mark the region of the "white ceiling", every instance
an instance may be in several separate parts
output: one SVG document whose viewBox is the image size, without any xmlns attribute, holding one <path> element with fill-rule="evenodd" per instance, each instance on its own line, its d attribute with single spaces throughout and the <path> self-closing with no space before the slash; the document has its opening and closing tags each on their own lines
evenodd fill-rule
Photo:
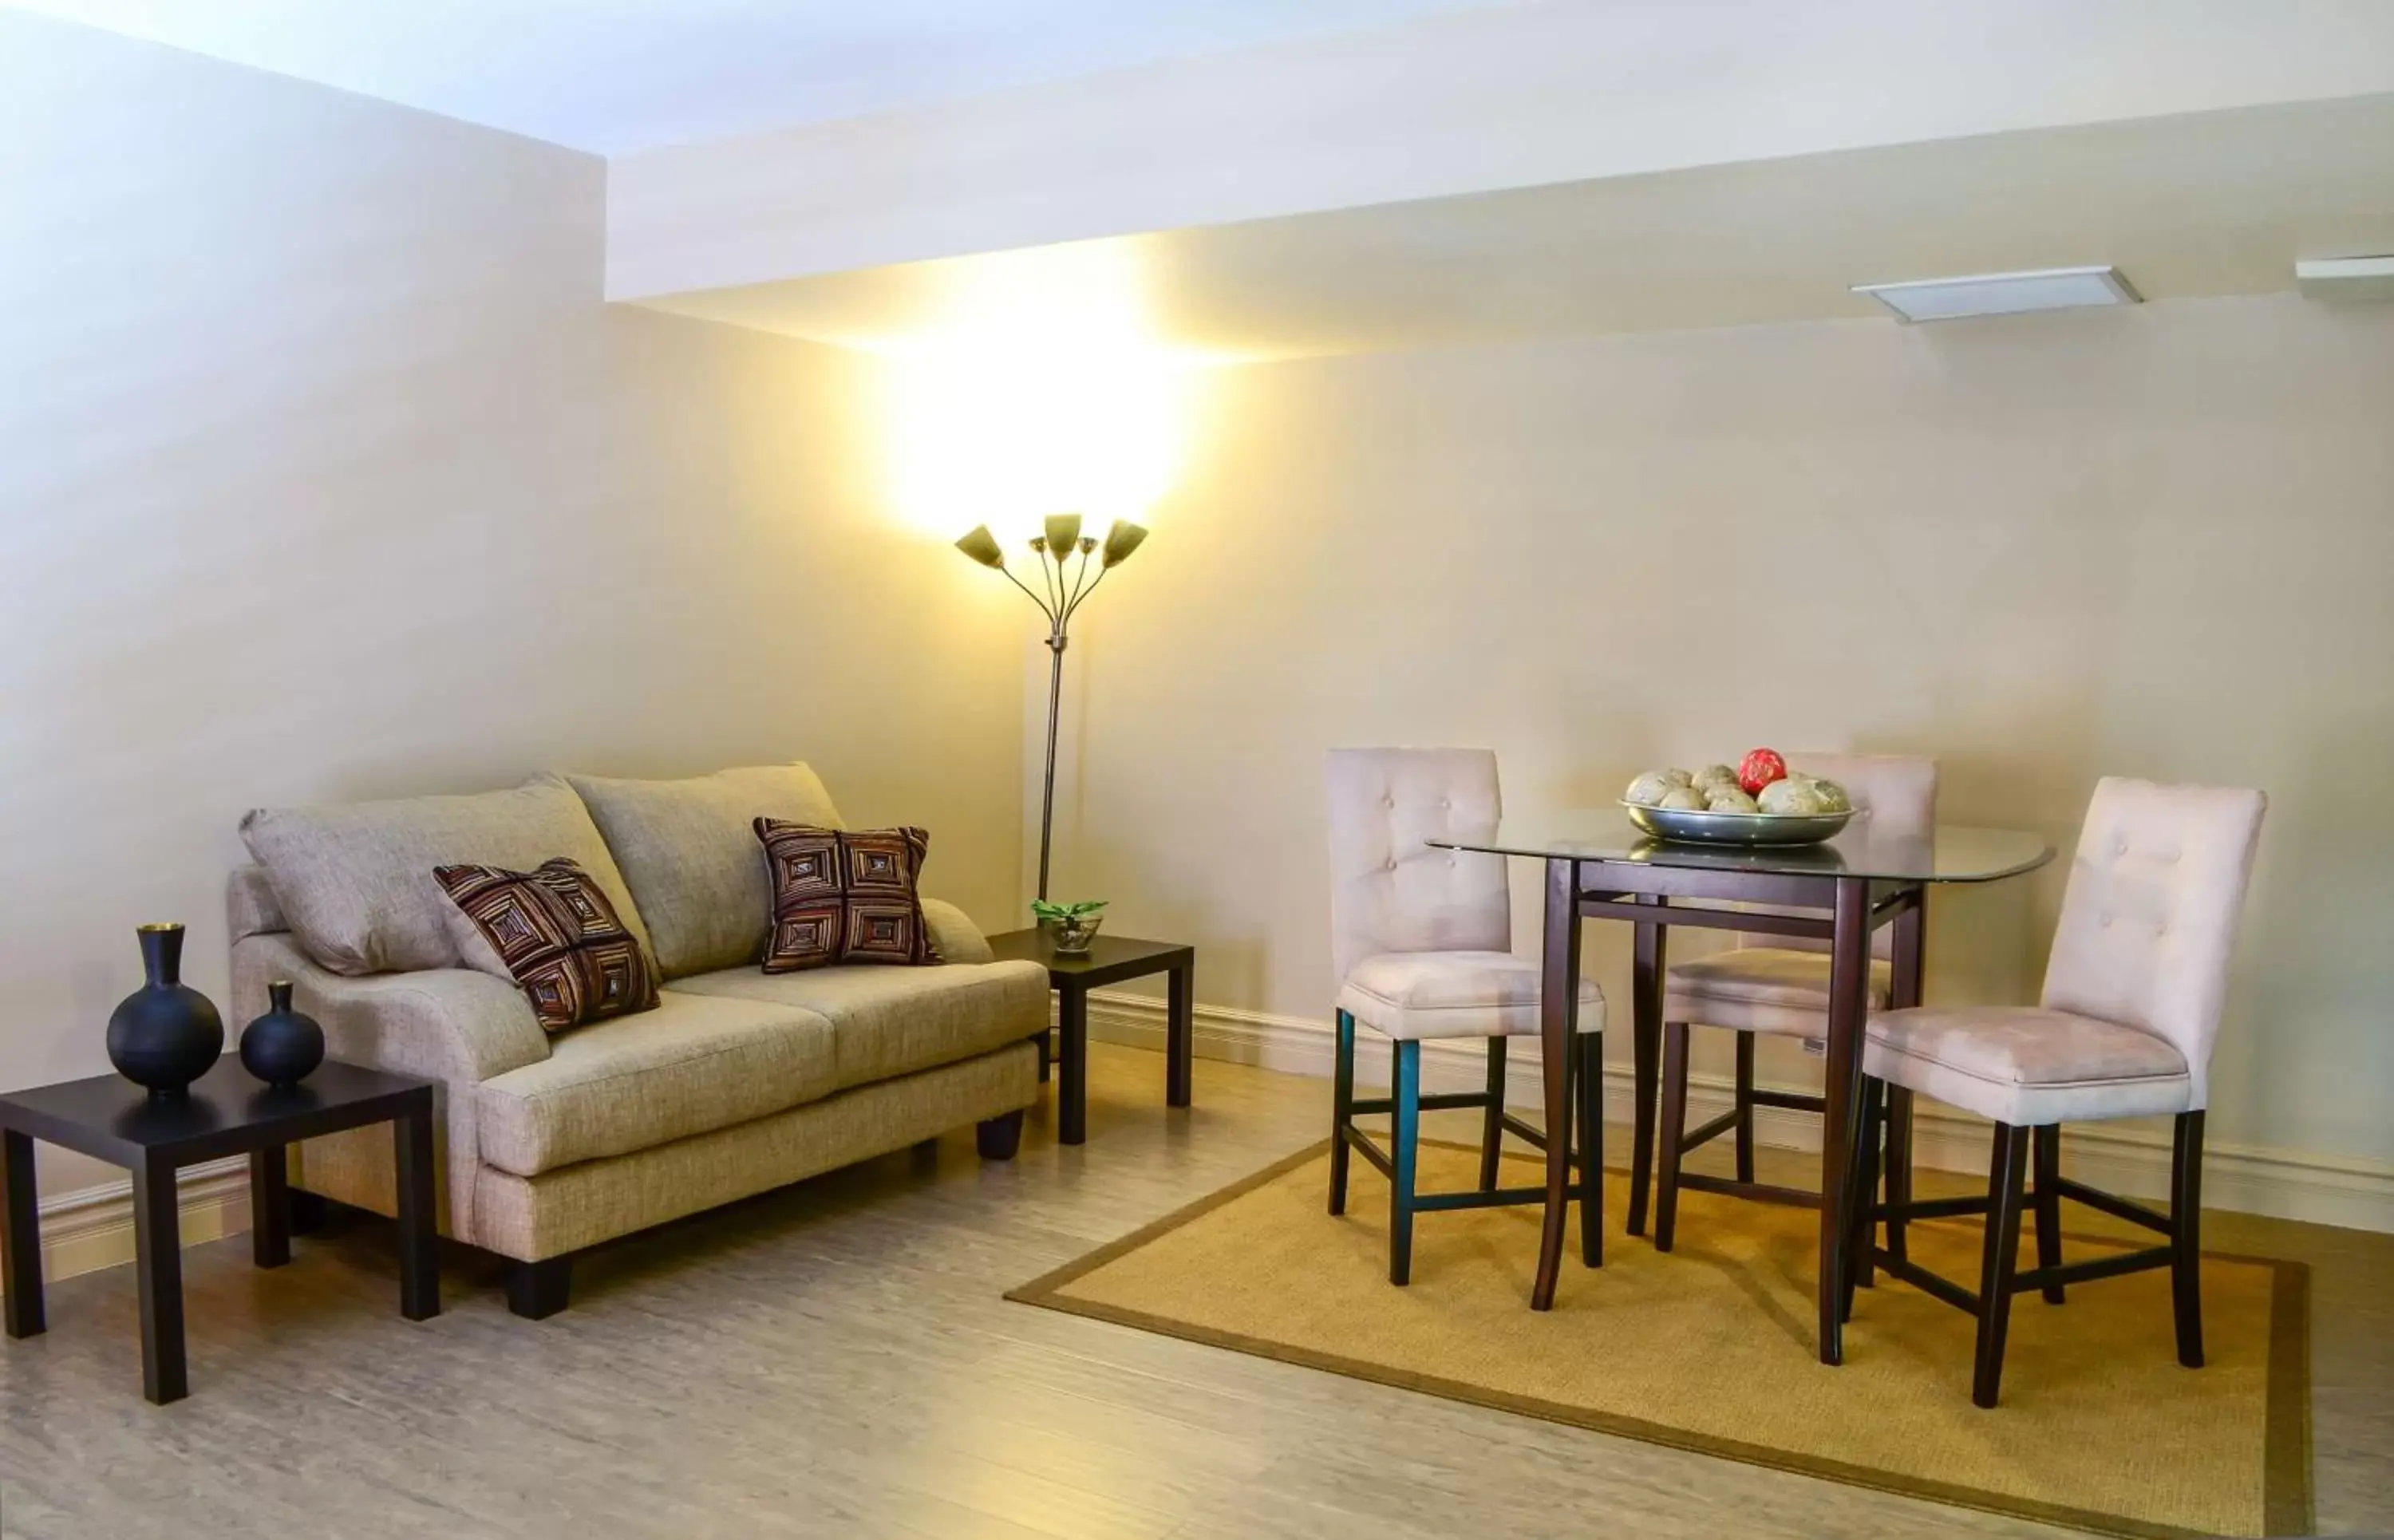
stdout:
<svg viewBox="0 0 2394 1540">
<path fill-rule="evenodd" d="M 892 354 L 990 331 L 1031 348 L 1072 330 L 1103 327 L 1124 340 L 1223 362 L 1516 341 L 1570 336 L 1884 315 L 1850 284 L 2085 264 L 2116 263 L 2149 300 L 2293 291 L 2295 258 L 2394 251 L 2394 94 L 1972 138 L 1380 205 L 877 268 L 644 300 L 653 308 Z"/>
<path fill-rule="evenodd" d="M 1484 0 L 14 0 L 15 7 L 608 155 L 859 115 L 1306 35 L 1385 26 L 1427 13 L 1473 8 Z"/>
</svg>

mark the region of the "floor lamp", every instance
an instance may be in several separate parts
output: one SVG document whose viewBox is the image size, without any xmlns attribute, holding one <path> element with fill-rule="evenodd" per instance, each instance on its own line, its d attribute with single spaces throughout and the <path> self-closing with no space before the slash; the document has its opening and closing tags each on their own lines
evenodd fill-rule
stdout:
<svg viewBox="0 0 2394 1540">
<path fill-rule="evenodd" d="M 1036 592 L 1006 567 L 1003 549 L 984 524 L 956 541 L 957 548 L 980 564 L 1002 573 L 1037 604 L 1050 625 L 1045 644 L 1051 652 L 1037 899 L 1047 900 L 1062 660 L 1069 642 L 1068 625 L 1081 604 L 1098 586 L 1106 573 L 1128 559 L 1148 535 L 1145 527 L 1119 519 L 1111 527 L 1103 542 L 1081 534 L 1081 517 L 1075 513 L 1047 516 L 1043 533 L 1029 541 L 1043 581 Z M 1098 571 L 1091 575 L 1091 557 L 1097 557 Z"/>
</svg>

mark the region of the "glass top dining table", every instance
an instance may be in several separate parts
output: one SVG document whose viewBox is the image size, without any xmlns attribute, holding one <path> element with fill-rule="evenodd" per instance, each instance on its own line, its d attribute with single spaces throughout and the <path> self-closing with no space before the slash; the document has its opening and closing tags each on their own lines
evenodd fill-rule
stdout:
<svg viewBox="0 0 2394 1540">
<path fill-rule="evenodd" d="M 1538 860 L 1545 865 L 1540 1029 L 1547 1127 L 1568 1131 L 1571 1115 L 1565 1049 L 1576 1033 L 1582 922 L 1592 917 L 1629 923 L 1636 930 L 1633 998 L 1634 1126 L 1627 1231 L 1644 1234 L 1655 1143 L 1667 933 L 1692 927 L 1826 941 L 1831 971 L 1824 1029 L 1826 1066 L 1820 1205 L 1819 1353 L 1826 1364 L 1842 1361 L 1842 1327 L 1874 1195 L 1859 1190 L 1858 1118 L 1874 933 L 1891 925 L 1889 1006 L 1898 1009 L 1920 1004 L 1927 888 L 1939 884 L 1994 882 L 2031 873 L 2054 859 L 2054 847 L 2032 832 L 1955 825 L 1912 833 L 1874 831 L 1867 814 L 1856 817 L 1835 838 L 1808 846 L 1724 846 L 1661 840 L 1637 830 L 1619 808 L 1511 815 L 1487 829 L 1428 839 L 1430 847 Z M 1546 1204 L 1532 1308 L 1550 1310 L 1557 1287 L 1571 1191 L 1569 1137 L 1546 1139 Z M 1600 1238 L 1592 1223 L 1583 1230 L 1583 1260 L 1600 1264 Z M 1601 1127 L 1580 1134 L 1600 1163 Z"/>
<path fill-rule="evenodd" d="M 1825 842 L 1799 845 L 1709 845 L 1659 839 L 1638 831 L 1618 809 L 1523 814 L 1503 818 L 1485 835 L 1430 839 L 1429 846 L 1513 856 L 1797 877 L 1857 877 L 1896 882 L 1962 883 L 1992 881 L 2023 874 L 2049 862 L 2055 850 L 2041 836 L 2027 831 L 1941 824 L 1924 834 L 1876 834 L 1866 817 L 1858 818 L 1835 837 Z"/>
</svg>

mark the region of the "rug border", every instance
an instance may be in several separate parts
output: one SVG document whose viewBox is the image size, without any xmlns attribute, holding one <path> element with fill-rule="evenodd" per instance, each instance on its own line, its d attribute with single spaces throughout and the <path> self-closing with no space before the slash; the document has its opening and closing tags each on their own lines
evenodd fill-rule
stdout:
<svg viewBox="0 0 2394 1540">
<path fill-rule="evenodd" d="M 2215 1533 L 1918 1479 L 1507 1392 L 1071 1297 L 1063 1289 L 1135 1250 L 1323 1156 L 1332 1147 L 1327 1139 L 1304 1148 L 1004 1294 L 1010 1301 L 1386 1386 L 1692 1453 L 1979 1511 L 2031 1520 L 2131 1540 L 2214 1540 Z M 2205 1257 L 2270 1269 L 2272 1287 L 2263 1458 L 2263 1523 L 2271 1536 L 2315 1533 L 2310 1412 L 2308 1267 L 2300 1261 L 2207 1251 Z"/>
</svg>

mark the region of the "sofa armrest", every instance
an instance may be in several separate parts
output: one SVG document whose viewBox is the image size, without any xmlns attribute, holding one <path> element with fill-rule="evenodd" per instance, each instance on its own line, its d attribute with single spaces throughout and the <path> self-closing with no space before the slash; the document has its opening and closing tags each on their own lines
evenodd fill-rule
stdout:
<svg viewBox="0 0 2394 1540">
<path fill-rule="evenodd" d="M 927 927 L 935 948 L 943 962 L 960 964 L 986 964 L 995 958 L 983 932 L 959 907 L 947 902 L 925 897 L 920 901 Z"/>
<path fill-rule="evenodd" d="M 243 1023 L 266 1009 L 268 982 L 286 978 L 295 984 L 295 1006 L 322 1025 L 329 1058 L 436 1081 L 436 1162 L 444 1174 L 436 1208 L 441 1232 L 475 1244 L 474 1204 L 480 1152 L 474 1088 L 480 1081 L 548 1058 L 549 1043 L 523 994 L 507 981 L 467 969 L 445 969 L 353 977 L 335 975 L 313 964 L 288 932 L 244 936 L 232 948 L 232 1021 Z M 391 1138 L 377 1126 L 307 1141 L 300 1149 L 297 1180 L 309 1191 L 388 1214 L 396 1203 Z"/>
<path fill-rule="evenodd" d="M 548 1041 L 522 992 L 509 982 L 469 969 L 443 969 L 351 977 L 334 974 L 313 964 L 288 932 L 243 938 L 233 948 L 233 1018 L 243 1022 L 267 1008 L 266 985 L 278 978 L 294 981 L 296 1007 L 317 1019 L 324 1029 L 330 1058 L 467 1086 L 548 1057 Z"/>
</svg>

